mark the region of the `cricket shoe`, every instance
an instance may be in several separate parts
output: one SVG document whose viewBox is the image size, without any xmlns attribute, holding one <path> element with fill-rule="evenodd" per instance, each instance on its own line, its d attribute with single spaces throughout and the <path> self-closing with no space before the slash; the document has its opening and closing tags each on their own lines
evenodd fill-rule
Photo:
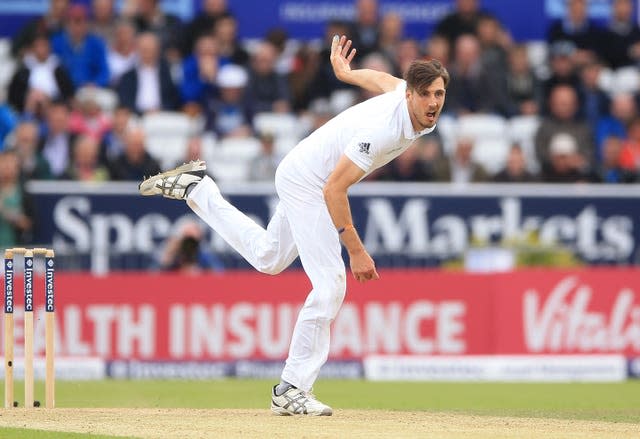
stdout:
<svg viewBox="0 0 640 439">
<path fill-rule="evenodd" d="M 139 186 L 139 190 L 140 194 L 145 196 L 158 195 L 173 199 L 185 199 L 187 194 L 187 190 L 190 185 L 198 183 L 205 175 L 206 163 L 201 160 L 196 160 L 182 165 L 170 170 L 145 179 Z"/>
<path fill-rule="evenodd" d="M 332 416 L 332 408 L 317 400 L 311 392 L 306 392 L 295 387 L 291 387 L 281 395 L 276 394 L 276 385 L 272 390 L 272 394 L 271 409 L 275 414 L 283 416 L 298 415 L 321 416 Z"/>
</svg>

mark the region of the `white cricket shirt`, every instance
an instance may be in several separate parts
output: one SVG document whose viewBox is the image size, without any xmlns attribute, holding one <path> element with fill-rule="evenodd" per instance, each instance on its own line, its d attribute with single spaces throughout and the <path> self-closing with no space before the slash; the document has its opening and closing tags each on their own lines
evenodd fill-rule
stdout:
<svg viewBox="0 0 640 439">
<path fill-rule="evenodd" d="M 365 176 L 397 157 L 403 152 L 419 137 L 432 131 L 435 127 L 425 129 L 419 132 L 414 131 L 408 111 L 405 93 L 406 89 L 406 82 L 402 81 L 395 90 L 369 99 L 340 113 L 300 142 L 288 155 L 284 162 L 302 171 L 308 171 L 319 184 L 323 185 L 333 171 L 340 157 L 344 154 L 365 172 Z"/>
</svg>

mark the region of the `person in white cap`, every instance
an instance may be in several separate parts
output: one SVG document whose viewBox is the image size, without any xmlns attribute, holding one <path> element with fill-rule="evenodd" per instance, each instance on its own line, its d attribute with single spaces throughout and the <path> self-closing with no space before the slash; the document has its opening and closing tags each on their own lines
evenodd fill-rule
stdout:
<svg viewBox="0 0 640 439">
<path fill-rule="evenodd" d="M 337 79 L 381 94 L 343 111 L 300 142 L 281 162 L 276 172 L 275 185 L 280 201 L 266 229 L 262 228 L 225 200 L 213 180 L 204 175 L 205 165 L 203 161 L 195 161 L 144 180 L 139 187 L 141 195 L 158 195 L 183 200 L 254 267 L 263 273 L 276 274 L 287 268 L 298 255 L 313 287 L 306 300 L 295 325 L 288 356 L 279 384 L 273 387 L 271 394 L 271 410 L 278 415 L 332 415 L 332 409 L 312 396 L 311 389 L 329 353 L 330 325 L 340 308 L 346 292 L 346 274 L 341 252 L 341 241 L 348 251 L 351 271 L 356 280 L 365 282 L 379 278 L 373 259 L 367 252 L 353 224 L 347 194 L 348 188 L 401 154 L 421 136 L 433 131 L 444 104 L 449 74 L 439 61 L 413 61 L 403 80 L 376 70 L 349 68 L 356 51 L 345 37 L 334 36 L 330 58 Z"/>
</svg>

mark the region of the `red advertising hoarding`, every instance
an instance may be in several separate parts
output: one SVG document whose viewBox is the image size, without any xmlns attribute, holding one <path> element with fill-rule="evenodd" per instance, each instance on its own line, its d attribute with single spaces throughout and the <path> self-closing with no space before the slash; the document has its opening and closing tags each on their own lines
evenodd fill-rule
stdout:
<svg viewBox="0 0 640 439">
<path fill-rule="evenodd" d="M 345 303 L 333 325 L 331 357 L 335 359 L 359 359 L 368 354 L 428 355 L 541 354 L 582 354 L 621 353 L 630 357 L 640 355 L 640 269 L 591 269 L 582 271 L 522 271 L 502 274 L 480 275 L 418 270 L 382 271 L 380 280 L 363 284 L 350 281 Z M 297 312 L 311 286 L 303 272 L 291 271 L 274 277 L 253 272 L 231 272 L 219 275 L 186 276 L 162 274 L 116 274 L 103 277 L 61 273 L 56 276 L 56 354 L 64 356 L 97 356 L 109 359 L 156 360 L 271 360 L 285 358 Z M 36 281 L 36 355 L 44 351 L 44 331 L 42 278 Z M 16 278 L 16 336 L 21 339 L 21 279 Z M 22 350 L 22 341 L 17 340 L 15 349 Z"/>
</svg>

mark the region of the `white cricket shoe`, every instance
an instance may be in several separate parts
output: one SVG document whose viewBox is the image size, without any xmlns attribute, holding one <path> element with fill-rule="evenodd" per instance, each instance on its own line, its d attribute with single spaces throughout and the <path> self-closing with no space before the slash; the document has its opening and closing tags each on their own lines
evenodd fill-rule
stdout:
<svg viewBox="0 0 640 439">
<path fill-rule="evenodd" d="M 281 395 L 277 395 L 275 390 L 277 386 L 273 386 L 272 393 L 271 409 L 275 414 L 284 416 L 297 415 L 324 416 L 332 416 L 332 408 L 317 400 L 312 392 L 306 392 L 294 387 L 290 388 Z"/>
<path fill-rule="evenodd" d="M 174 199 L 185 199 L 187 190 L 190 185 L 196 184 L 204 177 L 206 166 L 205 162 L 201 160 L 197 160 L 181 165 L 176 168 L 145 179 L 139 186 L 139 190 L 140 194 L 145 196 L 158 195 Z"/>
</svg>

